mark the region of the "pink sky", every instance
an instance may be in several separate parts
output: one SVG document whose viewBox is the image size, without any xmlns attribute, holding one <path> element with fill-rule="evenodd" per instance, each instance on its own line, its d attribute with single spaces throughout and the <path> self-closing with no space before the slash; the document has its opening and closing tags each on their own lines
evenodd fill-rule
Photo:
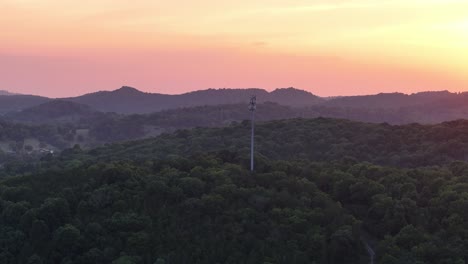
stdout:
<svg viewBox="0 0 468 264">
<path fill-rule="evenodd" d="M 431 90 L 468 91 L 468 50 L 468 35 L 467 2 L 454 0 L 385 0 L 381 1 L 359 0 L 350 1 L 328 0 L 308 1 L 302 0 L 280 1 L 253 0 L 227 1 L 204 0 L 189 2 L 108 0 L 79 2 L 68 0 L 2 0 L 0 9 L 4 10 L 0 22 L 0 90 L 57 97 L 73 96 L 100 90 L 113 90 L 125 85 L 132 86 L 144 91 L 173 94 L 208 88 L 241 88 L 256 87 L 268 89 L 293 86 L 324 96 L 363 94 L 398 91 L 408 93 Z"/>
</svg>

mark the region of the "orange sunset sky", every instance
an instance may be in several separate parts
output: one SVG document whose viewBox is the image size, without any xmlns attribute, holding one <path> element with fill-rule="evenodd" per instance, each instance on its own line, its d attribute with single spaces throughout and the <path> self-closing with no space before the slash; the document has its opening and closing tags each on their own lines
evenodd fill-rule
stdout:
<svg viewBox="0 0 468 264">
<path fill-rule="evenodd" d="M 72 96 L 99 90 L 111 90 L 127 85 L 150 92 L 175 94 L 199 89 L 228 87 L 233 88 L 258 87 L 268 89 L 292 86 L 310 91 L 321 96 L 367 94 L 398 91 L 408 93 L 431 90 L 468 91 L 468 0 L 462 0 L 197 0 L 80 0 L 0 0 L 0 89 L 55 97 Z"/>
</svg>

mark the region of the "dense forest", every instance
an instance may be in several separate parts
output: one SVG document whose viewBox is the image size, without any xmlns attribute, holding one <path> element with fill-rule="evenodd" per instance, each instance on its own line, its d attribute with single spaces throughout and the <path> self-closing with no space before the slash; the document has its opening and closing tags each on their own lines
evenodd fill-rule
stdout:
<svg viewBox="0 0 468 264">
<path fill-rule="evenodd" d="M 287 121 L 270 121 L 259 127 L 257 136 L 262 143 L 259 147 L 263 156 L 276 159 L 303 158 L 320 161 L 333 160 L 348 156 L 382 165 L 409 166 L 437 165 L 452 159 L 466 160 L 467 154 L 464 147 L 467 143 L 468 137 L 465 132 L 468 128 L 468 122 L 461 120 L 432 125 L 411 124 L 398 126 L 386 124 L 363 123 L 351 121 L 322 118 L 312 119 L 299 119 Z M 140 154 L 157 153 L 164 155 L 188 152 L 194 153 L 209 150 L 238 149 L 249 147 L 241 144 L 247 142 L 249 123 L 240 121 L 246 117 L 246 111 L 237 105 L 221 107 L 200 107 L 166 111 L 149 115 L 121 116 L 112 114 L 106 115 L 96 114 L 75 124 L 67 123 L 50 125 L 46 124 L 20 124 L 1 121 L 0 142 L 9 142 L 6 146 L 13 150 L 21 150 L 19 154 L 29 153 L 25 150 L 30 144 L 23 139 L 34 138 L 40 142 L 36 147 L 42 145 L 49 148 L 60 150 L 79 144 L 83 148 L 89 148 L 108 143 L 144 138 L 165 134 L 155 140 L 150 139 L 144 144 L 140 145 L 133 143 L 112 145 L 111 155 L 118 155 L 121 149 L 141 147 Z M 288 107 L 283 107 L 283 111 L 275 111 L 279 106 L 275 104 L 262 104 L 257 117 L 260 122 L 289 115 Z M 195 127 L 223 127 L 220 134 L 219 129 L 196 129 L 188 133 L 185 129 Z"/>
<path fill-rule="evenodd" d="M 468 121 L 462 120 L 442 123 L 435 125 L 425 125 L 415 124 L 398 126 L 385 124 L 362 123 L 353 121 L 323 118 L 311 119 L 299 119 L 260 122 L 256 129 L 257 150 L 262 157 L 274 160 L 295 160 L 332 161 L 350 158 L 354 160 L 370 162 L 376 164 L 403 167 L 412 167 L 442 165 L 455 160 L 466 161 L 468 152 Z M 144 159 L 149 156 L 157 158 L 164 158 L 171 156 L 203 153 L 209 151 L 227 151 L 247 153 L 249 148 L 250 122 L 244 121 L 220 128 L 197 128 L 190 130 L 179 130 L 173 133 L 165 133 L 159 137 L 111 145 L 94 149 L 79 155 L 83 158 L 106 160 L 115 158 L 130 159 Z"/>
<path fill-rule="evenodd" d="M 259 125 L 257 131 L 256 171 L 252 174 L 248 169 L 249 123 L 242 122 L 221 128 L 198 128 L 167 133 L 155 138 L 132 142 L 107 145 L 97 149 L 83 150 L 78 145 L 54 156 L 44 156 L 40 161 L 7 165 L 1 171 L 3 178 L 0 183 L 0 263 L 370 263 L 366 248 L 372 248 L 376 254 L 376 263 L 461 263 L 468 261 L 468 234 L 465 225 L 468 215 L 464 213 L 468 199 L 468 165 L 465 161 L 468 148 L 468 121 L 456 121 L 433 125 L 413 125 L 396 126 L 319 118 L 270 121 Z"/>
</svg>

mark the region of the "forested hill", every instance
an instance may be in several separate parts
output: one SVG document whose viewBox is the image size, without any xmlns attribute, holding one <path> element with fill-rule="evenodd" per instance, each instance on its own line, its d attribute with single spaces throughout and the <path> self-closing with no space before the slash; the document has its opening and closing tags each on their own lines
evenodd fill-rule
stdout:
<svg viewBox="0 0 468 264">
<path fill-rule="evenodd" d="M 272 121 L 257 124 L 256 131 L 256 148 L 261 163 L 261 157 L 277 160 L 292 160 L 299 159 L 315 161 L 343 160 L 349 158 L 353 160 L 371 162 L 377 164 L 404 167 L 414 167 L 446 164 L 456 160 L 465 161 L 468 157 L 468 121 L 462 120 L 442 123 L 435 125 L 424 125 L 416 124 L 402 125 L 374 124 L 335 119 L 319 118 L 315 119 L 296 119 Z M 180 130 L 174 133 L 140 141 L 116 144 L 82 153 L 80 155 L 90 155 L 90 159 L 100 158 L 104 160 L 111 159 L 144 159 L 150 156 L 154 158 L 165 158 L 171 155 L 183 156 L 200 153 L 223 151 L 237 153 L 243 153 L 246 160 L 249 146 L 250 124 L 247 120 L 224 128 L 199 128 L 191 130 Z"/>
<path fill-rule="evenodd" d="M 59 151 L 79 143 L 83 149 L 88 149 L 108 143 L 148 138 L 148 140 L 112 145 L 111 156 L 127 155 L 133 157 L 152 155 L 160 156 L 223 150 L 248 153 L 244 149 L 249 147 L 249 123 L 240 121 L 248 118 L 248 112 L 242 107 L 234 105 L 216 108 L 212 107 L 189 108 L 169 111 L 150 115 L 118 116 L 110 114 L 94 114 L 74 124 L 36 125 L 23 125 L 0 120 L 0 164 L 9 159 L 7 153 L 14 153 L 22 155 L 47 149 Z M 267 121 L 276 118 L 287 118 L 298 113 L 289 108 L 272 104 L 263 104 L 258 113 L 259 124 L 257 133 L 258 149 L 260 154 L 272 159 L 304 159 L 317 161 L 342 159 L 348 156 L 358 160 L 387 165 L 396 165 L 408 167 L 436 165 L 456 160 L 467 160 L 468 121 L 460 120 L 431 125 L 410 124 L 406 125 L 397 125 L 365 123 L 339 119 L 318 118 L 314 119 L 299 119 Z M 193 130 L 181 130 L 195 127 L 219 127 L 217 128 L 200 128 Z M 162 133 L 172 133 L 154 138 L 150 138 Z M 103 148 L 102 156 L 108 148 Z M 281 108 L 285 111 L 275 111 Z"/>
<path fill-rule="evenodd" d="M 56 157 L 46 155 L 38 165 L 24 164 L 24 174 L 15 176 L 14 168 L 22 165 L 6 166 L 2 171 L 4 178 L 0 180 L 0 263 L 124 263 L 128 264 L 229 263 L 298 263 L 351 264 L 370 263 L 365 248 L 370 245 L 376 252 L 376 263 L 392 264 L 409 263 L 463 263 L 468 258 L 467 199 L 468 163 L 455 160 L 464 159 L 467 147 L 468 121 L 458 121 L 429 126 L 415 125 L 395 126 L 319 118 L 311 120 L 299 119 L 267 122 L 257 127 L 257 165 L 254 174 L 248 171 L 249 123 L 245 122 L 223 128 L 200 128 L 180 131 L 148 140 L 109 145 L 95 150 L 83 151 L 77 146 Z"/>
</svg>

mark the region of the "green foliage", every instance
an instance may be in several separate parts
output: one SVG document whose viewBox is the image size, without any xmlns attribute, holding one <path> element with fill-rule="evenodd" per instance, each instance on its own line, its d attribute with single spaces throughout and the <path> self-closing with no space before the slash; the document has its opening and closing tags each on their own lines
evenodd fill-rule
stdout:
<svg viewBox="0 0 468 264">
<path fill-rule="evenodd" d="M 257 164 L 259 168 L 267 165 L 267 160 L 297 160 L 354 162 L 359 161 L 366 161 L 375 164 L 402 167 L 416 167 L 448 164 L 454 161 L 464 161 L 468 152 L 468 121 L 455 121 L 434 125 L 420 125 L 416 124 L 401 126 L 391 126 L 387 124 L 371 124 L 340 120 L 320 118 L 316 119 L 298 119 L 275 121 L 259 124 L 256 129 Z M 156 158 L 167 159 L 171 157 L 181 157 L 214 151 L 223 161 L 234 162 L 246 165 L 248 161 L 248 154 L 250 130 L 250 124 L 241 124 L 220 128 L 198 128 L 191 130 L 181 130 L 172 134 L 164 134 L 158 137 L 139 141 L 111 145 L 95 149 L 75 156 L 79 159 L 100 160 L 104 161 L 128 159 L 135 160 L 144 160 L 150 156 Z M 68 161 L 74 157 L 66 157 Z M 67 152 L 68 156 L 73 154 Z"/>
<path fill-rule="evenodd" d="M 252 174 L 248 169 L 248 124 L 239 124 L 224 128 L 184 130 L 153 139 L 110 145 L 88 151 L 76 146 L 53 158 L 43 159 L 25 174 L 7 177 L 0 181 L 0 263 L 278 263 L 365 263 L 367 259 L 364 242 L 375 250 L 377 263 L 464 263 L 468 258 L 468 230 L 465 224 L 468 220 L 468 164 L 464 162 L 467 122 L 459 121 L 430 126 L 413 125 L 403 126 L 376 125 L 326 119 L 298 120 L 267 122 L 258 127 L 257 170 Z M 459 148 L 449 147 L 456 143 Z"/>
<path fill-rule="evenodd" d="M 33 204 L 10 201 L 14 196 L 2 194 L 1 237 L 8 237 L 8 243 L 2 243 L 2 251 L 10 253 L 29 261 L 55 262 L 59 259 L 67 259 L 75 263 L 92 263 L 96 261 L 110 263 L 235 263 L 240 261 L 248 263 L 306 263 L 327 261 L 340 264 L 344 258 L 351 263 L 358 263 L 360 255 L 364 254 L 358 235 L 354 230 L 360 223 L 326 194 L 322 192 L 299 170 L 290 172 L 296 164 L 268 162 L 268 167 L 280 167 L 284 168 L 252 174 L 236 165 L 217 160 L 216 156 L 198 156 L 188 160 L 150 161 L 143 164 L 130 162 L 112 162 L 102 166 L 83 166 L 54 173 L 48 172 L 4 180 L 2 184 L 5 191 L 15 188 L 35 188 L 40 195 L 32 198 Z M 77 184 L 70 184 L 66 179 L 77 173 L 87 175 Z M 22 225 L 16 224 L 30 212 L 33 218 Z M 53 186 L 43 184 L 51 181 L 59 181 Z"/>
</svg>

